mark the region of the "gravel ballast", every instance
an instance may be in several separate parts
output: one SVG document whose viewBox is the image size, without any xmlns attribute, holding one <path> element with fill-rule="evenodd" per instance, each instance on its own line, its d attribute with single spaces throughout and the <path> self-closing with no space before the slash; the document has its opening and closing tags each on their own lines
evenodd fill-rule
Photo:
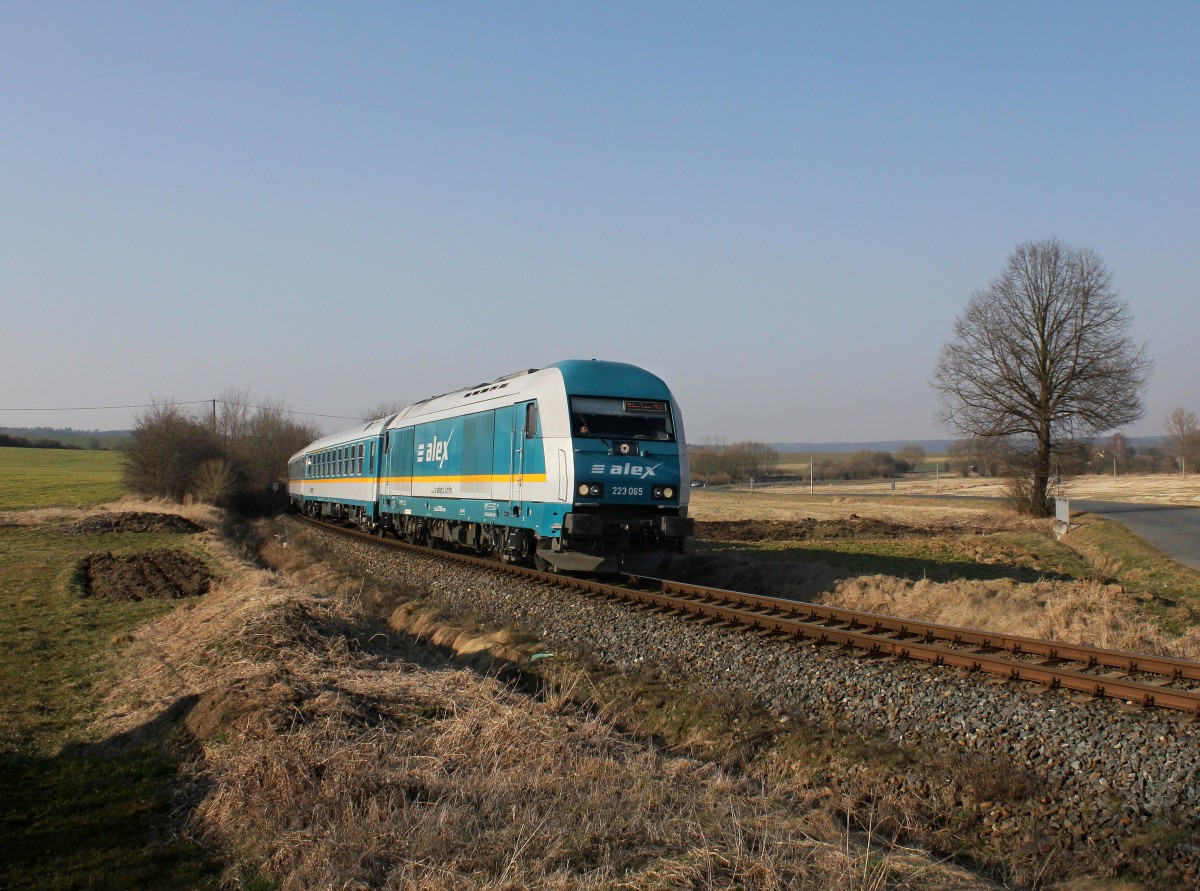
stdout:
<svg viewBox="0 0 1200 891">
<path fill-rule="evenodd" d="M 644 668 L 678 681 L 750 696 L 756 704 L 781 716 L 844 727 L 870 737 L 881 735 L 908 749 L 1006 758 L 1037 778 L 1030 805 L 983 807 L 988 832 L 997 836 L 1036 829 L 1058 850 L 1090 853 L 1098 862 L 1122 866 L 1146 857 L 1162 860 L 1161 868 L 1137 871 L 1162 887 L 1200 887 L 1200 726 L 1171 712 L 1130 707 L 1056 691 L 902 661 L 856 657 L 833 648 L 778 641 L 637 610 L 563 589 L 359 542 L 290 522 L 289 534 L 309 540 L 320 551 L 383 581 L 404 585 L 437 607 L 500 627 L 517 628 L 538 635 L 545 651 L 567 652 L 621 669 Z M 913 795 L 926 795 L 937 778 L 913 774 L 896 776 L 896 786 Z"/>
</svg>

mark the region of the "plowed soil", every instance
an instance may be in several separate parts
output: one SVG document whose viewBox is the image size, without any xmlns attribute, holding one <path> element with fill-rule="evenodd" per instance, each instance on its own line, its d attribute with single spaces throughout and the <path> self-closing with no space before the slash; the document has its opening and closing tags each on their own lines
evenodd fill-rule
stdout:
<svg viewBox="0 0 1200 891">
<path fill-rule="evenodd" d="M 126 532 L 137 533 L 179 533 L 190 534 L 204 531 L 202 527 L 178 515 L 155 513 L 129 512 L 99 514 L 85 518 L 65 527 L 67 532 L 74 534 L 89 534 Z"/>
<path fill-rule="evenodd" d="M 851 515 L 848 519 L 820 520 L 809 518 L 793 521 L 770 520 L 720 521 L 697 521 L 695 525 L 695 538 L 711 541 L 777 541 L 840 540 L 864 538 L 930 537 L 951 533 L 958 534 L 974 531 L 957 526 L 917 526 Z"/>
<path fill-rule="evenodd" d="M 110 553 L 94 554 L 84 558 L 81 565 L 84 595 L 116 601 L 139 601 L 151 599 L 175 599 L 199 596 L 207 592 L 213 576 L 201 561 L 181 551 L 169 550 L 155 550 L 143 554 L 115 556 Z"/>
</svg>

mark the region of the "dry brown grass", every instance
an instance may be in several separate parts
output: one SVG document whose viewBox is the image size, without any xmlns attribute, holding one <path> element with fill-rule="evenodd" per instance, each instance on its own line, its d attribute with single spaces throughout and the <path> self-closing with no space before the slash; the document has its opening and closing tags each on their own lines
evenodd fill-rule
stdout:
<svg viewBox="0 0 1200 891">
<path fill-rule="evenodd" d="M 6 511 L 0 511 L 0 526 L 38 526 L 75 520 L 96 512 L 92 510 L 77 508 L 39 508 L 26 510 Z"/>
<path fill-rule="evenodd" d="M 99 513 L 114 512 L 141 512 L 179 515 L 207 529 L 214 529 L 219 526 L 221 519 L 219 510 L 211 505 L 195 502 L 183 504 L 165 499 L 153 499 L 131 496 L 126 496 L 97 508 L 63 508 L 55 507 L 13 511 L 0 511 L 0 526 L 36 526 L 74 521 Z"/>
<path fill-rule="evenodd" d="M 904 580 L 888 576 L 869 576 L 845 580 L 823 598 L 823 602 L 855 609 L 951 625 L 1116 649 L 1159 654 L 1193 660 L 1200 660 L 1200 628 L 1191 628 L 1179 636 L 1166 634 L 1158 623 L 1148 620 L 1136 598 L 1117 585 L 1090 580 L 1019 583 L 1007 580 L 939 582 Z"/>
<path fill-rule="evenodd" d="M 986 887 L 967 873 L 867 835 L 849 832 L 803 784 L 747 780 L 707 762 L 674 755 L 626 736 L 591 710 L 579 708 L 577 688 L 534 699 L 489 677 L 453 667 L 436 653 L 365 623 L 358 611 L 358 586 L 295 558 L 292 571 L 276 575 L 247 569 L 206 596 L 142 629 L 128 644 L 130 675 L 113 694 L 108 730 L 130 730 L 187 697 L 198 697 L 186 721 L 202 747 L 197 789 L 208 789 L 194 811 L 193 830 L 231 853 L 230 883 L 258 873 L 284 889 L 385 887 L 418 889 L 807 888 L 853 889 Z M 452 634 L 469 650 L 473 638 Z"/>
<path fill-rule="evenodd" d="M 125 496 L 104 506 L 105 510 L 115 512 L 134 512 L 157 513 L 179 515 L 207 529 L 214 529 L 220 526 L 222 519 L 220 510 L 210 504 L 192 500 L 181 503 L 165 499 L 157 499 L 138 496 Z"/>
</svg>

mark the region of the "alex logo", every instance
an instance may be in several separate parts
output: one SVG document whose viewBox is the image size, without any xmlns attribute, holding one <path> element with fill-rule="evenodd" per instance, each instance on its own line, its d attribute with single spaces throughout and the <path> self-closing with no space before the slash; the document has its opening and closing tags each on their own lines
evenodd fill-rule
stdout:
<svg viewBox="0 0 1200 891">
<path fill-rule="evenodd" d="M 661 462 L 651 467 L 627 463 L 623 464 L 613 464 L 607 468 L 607 474 L 611 476 L 628 476 L 648 479 L 654 476 L 654 472 L 657 468 L 663 466 Z M 593 475 L 604 475 L 607 467 L 603 464 L 594 464 L 590 470 Z"/>
<path fill-rule="evenodd" d="M 440 470 L 448 456 L 448 447 L 453 433 L 443 441 L 439 441 L 435 435 L 430 442 L 417 444 L 416 463 L 437 463 Z"/>
</svg>

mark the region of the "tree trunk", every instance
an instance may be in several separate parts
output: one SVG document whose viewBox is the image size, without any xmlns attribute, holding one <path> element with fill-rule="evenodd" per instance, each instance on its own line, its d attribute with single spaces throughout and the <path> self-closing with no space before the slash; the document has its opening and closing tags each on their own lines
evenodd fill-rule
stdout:
<svg viewBox="0 0 1200 891">
<path fill-rule="evenodd" d="M 1032 470 L 1029 511 L 1032 516 L 1041 517 L 1050 516 L 1050 511 L 1047 500 L 1051 469 L 1051 445 L 1050 426 L 1048 420 L 1043 420 L 1038 432 Z"/>
</svg>

